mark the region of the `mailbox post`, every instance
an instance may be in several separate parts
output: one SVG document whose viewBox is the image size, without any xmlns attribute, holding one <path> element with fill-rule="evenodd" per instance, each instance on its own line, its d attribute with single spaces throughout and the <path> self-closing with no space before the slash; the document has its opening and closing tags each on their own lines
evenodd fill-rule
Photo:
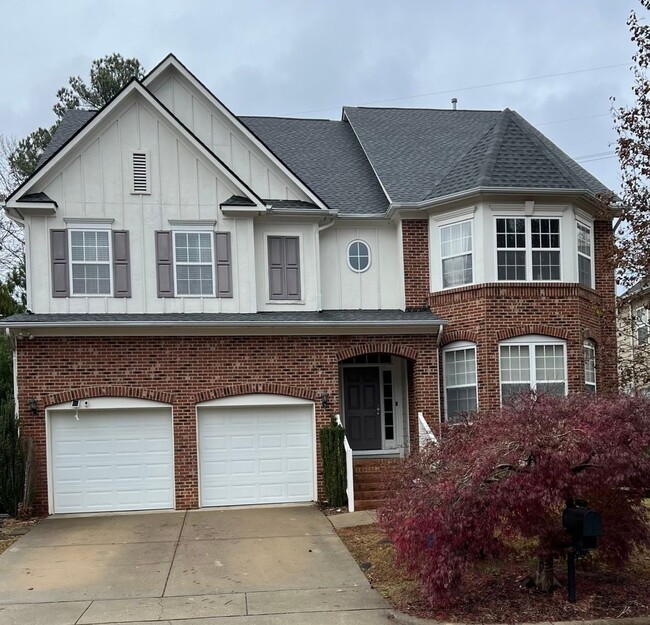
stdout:
<svg viewBox="0 0 650 625">
<path fill-rule="evenodd" d="M 576 589 L 575 566 L 576 558 L 586 554 L 591 549 L 597 548 L 597 539 L 603 534 L 601 517 L 599 513 L 588 508 L 587 502 L 580 500 L 569 500 L 562 516 L 563 527 L 569 532 L 572 538 L 572 546 L 567 558 L 568 576 L 568 600 L 572 603 L 576 603 Z"/>
</svg>

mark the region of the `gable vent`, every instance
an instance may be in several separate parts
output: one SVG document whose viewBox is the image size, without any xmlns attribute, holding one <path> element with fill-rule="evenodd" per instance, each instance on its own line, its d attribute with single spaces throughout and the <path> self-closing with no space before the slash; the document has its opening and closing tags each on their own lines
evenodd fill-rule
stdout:
<svg viewBox="0 0 650 625">
<path fill-rule="evenodd" d="M 132 194 L 150 194 L 149 158 L 147 152 L 135 151 L 132 154 L 133 189 Z"/>
</svg>

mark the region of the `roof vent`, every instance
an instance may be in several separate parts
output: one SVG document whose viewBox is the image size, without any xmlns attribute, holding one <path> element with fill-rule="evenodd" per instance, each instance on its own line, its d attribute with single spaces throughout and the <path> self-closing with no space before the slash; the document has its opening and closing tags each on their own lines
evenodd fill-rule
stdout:
<svg viewBox="0 0 650 625">
<path fill-rule="evenodd" d="M 451 99 L 452 109 L 453 111 L 457 110 L 457 105 L 458 99 L 455 97 Z"/>
<path fill-rule="evenodd" d="M 132 156 L 133 188 L 132 194 L 151 194 L 150 187 L 149 164 L 148 153 L 143 151 L 133 151 Z"/>
</svg>

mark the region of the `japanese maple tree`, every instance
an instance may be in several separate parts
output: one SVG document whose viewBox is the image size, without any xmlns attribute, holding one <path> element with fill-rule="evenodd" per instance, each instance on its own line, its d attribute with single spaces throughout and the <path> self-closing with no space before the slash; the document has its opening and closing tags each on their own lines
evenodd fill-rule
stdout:
<svg viewBox="0 0 650 625">
<path fill-rule="evenodd" d="M 380 522 L 394 543 L 397 556 L 419 579 L 424 593 L 432 603 L 447 601 L 457 592 L 465 571 L 480 560 L 501 556 L 514 545 L 531 544 L 539 560 L 536 575 L 530 575 L 540 589 L 550 591 L 555 583 L 553 563 L 570 549 L 570 538 L 562 526 L 561 515 L 567 501 L 581 498 L 602 514 L 604 533 L 598 544 L 599 555 L 612 562 L 625 562 L 636 545 L 650 545 L 647 511 L 642 500 L 650 484 L 650 402 L 644 398 L 621 395 L 596 399 L 584 393 L 563 398 L 543 396 L 522 399 L 518 404 L 477 416 L 469 423 L 444 427 L 440 442 L 430 444 L 406 462 L 395 497 L 380 513 Z"/>
</svg>

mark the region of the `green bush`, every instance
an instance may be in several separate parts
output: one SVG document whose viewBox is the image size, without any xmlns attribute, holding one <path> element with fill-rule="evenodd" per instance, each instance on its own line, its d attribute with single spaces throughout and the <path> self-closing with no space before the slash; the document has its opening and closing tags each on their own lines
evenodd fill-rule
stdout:
<svg viewBox="0 0 650 625">
<path fill-rule="evenodd" d="M 345 505 L 347 500 L 346 495 L 346 462 L 344 444 L 345 429 L 338 424 L 333 423 L 329 426 L 320 429 L 320 439 L 323 468 L 323 478 L 325 498 L 330 505 L 336 507 Z"/>
<path fill-rule="evenodd" d="M 11 400 L 0 402 L 0 507 L 12 516 L 16 517 L 19 513 L 19 505 L 23 502 L 25 490 L 25 476 L 26 460 L 19 434 L 19 428 L 15 413 L 14 402 Z"/>
</svg>

